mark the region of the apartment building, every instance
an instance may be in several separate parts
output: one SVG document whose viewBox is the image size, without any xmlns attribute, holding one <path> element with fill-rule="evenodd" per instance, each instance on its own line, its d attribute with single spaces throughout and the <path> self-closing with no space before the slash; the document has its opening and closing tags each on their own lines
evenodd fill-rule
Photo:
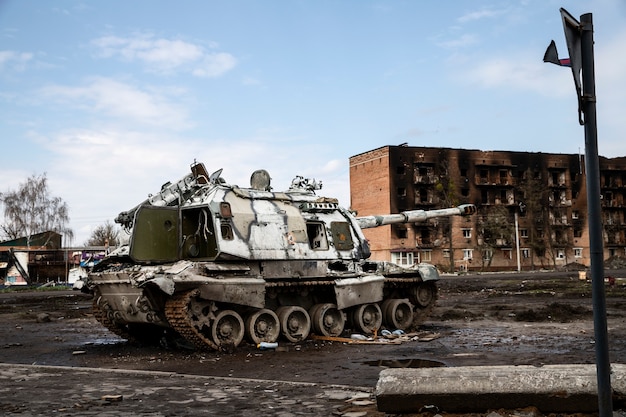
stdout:
<svg viewBox="0 0 626 417">
<path fill-rule="evenodd" d="M 442 271 L 477 270 L 527 270 L 558 267 L 573 263 L 590 266 L 585 168 L 583 155 L 574 154 L 554 154 L 403 146 L 382 147 L 350 157 L 350 183 L 351 207 L 360 216 L 420 209 L 428 210 L 472 203 L 478 207 L 477 214 L 467 217 L 435 218 L 422 223 L 392 225 L 364 231 L 372 250 L 372 260 L 387 260 L 404 265 L 427 262 L 437 265 Z M 626 194 L 626 158 L 600 158 L 603 227 L 605 258 L 617 256 L 626 257 L 626 224 L 624 198 Z"/>
</svg>

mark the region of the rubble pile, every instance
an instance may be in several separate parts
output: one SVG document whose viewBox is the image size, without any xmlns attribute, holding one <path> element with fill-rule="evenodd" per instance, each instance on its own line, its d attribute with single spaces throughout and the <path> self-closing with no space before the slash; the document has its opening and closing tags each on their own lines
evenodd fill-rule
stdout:
<svg viewBox="0 0 626 417">
<path fill-rule="evenodd" d="M 626 258 L 618 256 L 613 256 L 604 261 L 604 267 L 607 269 L 622 269 L 626 268 Z"/>
</svg>

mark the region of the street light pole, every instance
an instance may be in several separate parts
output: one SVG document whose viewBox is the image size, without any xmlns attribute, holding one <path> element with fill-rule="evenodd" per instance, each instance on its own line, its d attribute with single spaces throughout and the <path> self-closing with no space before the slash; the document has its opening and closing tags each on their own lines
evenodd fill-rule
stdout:
<svg viewBox="0 0 626 417">
<path fill-rule="evenodd" d="M 521 272 L 520 248 L 519 239 L 519 230 L 518 213 L 517 208 L 514 213 L 515 233 L 516 248 L 517 262 L 517 269 L 518 273 Z"/>
</svg>

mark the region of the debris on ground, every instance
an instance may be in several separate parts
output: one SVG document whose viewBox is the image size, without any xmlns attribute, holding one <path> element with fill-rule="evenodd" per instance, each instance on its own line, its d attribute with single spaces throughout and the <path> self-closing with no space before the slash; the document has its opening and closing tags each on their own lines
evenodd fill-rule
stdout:
<svg viewBox="0 0 626 417">
<path fill-rule="evenodd" d="M 400 344 L 415 341 L 428 342 L 436 339 L 440 337 L 440 334 L 431 332 L 419 332 L 405 333 L 401 330 L 392 332 L 383 330 L 380 335 L 367 336 L 360 334 L 353 334 L 349 337 L 331 336 L 315 335 L 311 335 L 311 339 L 315 340 L 324 341 L 339 342 L 349 344 Z"/>
</svg>

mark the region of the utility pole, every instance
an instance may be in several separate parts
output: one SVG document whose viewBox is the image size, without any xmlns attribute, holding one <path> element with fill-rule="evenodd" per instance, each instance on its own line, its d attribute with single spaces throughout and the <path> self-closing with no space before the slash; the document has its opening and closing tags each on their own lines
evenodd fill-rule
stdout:
<svg viewBox="0 0 626 417">
<path fill-rule="evenodd" d="M 591 12 L 580 16 L 580 23 L 562 7 L 561 12 L 570 59 L 559 59 L 554 41 L 552 41 L 544 56 L 544 61 L 572 68 L 579 106 L 579 123 L 584 126 L 585 140 L 585 158 L 590 246 L 593 309 L 599 412 L 600 417 L 611 417 L 613 413 L 606 312 L 601 211 L 600 176 L 597 137 L 596 106 L 593 39 L 593 21 Z M 582 71 L 582 90 L 580 79 Z"/>
<path fill-rule="evenodd" d="M 521 272 L 521 262 L 520 255 L 519 234 L 519 230 L 518 213 L 517 208 L 514 213 L 515 233 L 516 248 L 517 266 L 517 273 Z"/>
</svg>

